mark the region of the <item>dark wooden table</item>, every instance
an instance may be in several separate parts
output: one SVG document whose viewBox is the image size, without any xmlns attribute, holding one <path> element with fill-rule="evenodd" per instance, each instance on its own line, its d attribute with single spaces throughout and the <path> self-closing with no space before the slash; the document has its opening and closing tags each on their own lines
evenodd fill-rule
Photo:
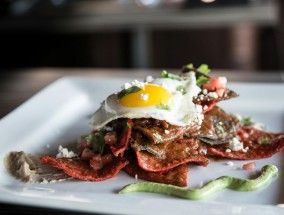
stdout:
<svg viewBox="0 0 284 215">
<path fill-rule="evenodd" d="M 12 70 L 3 71 L 0 75 L 0 120 L 28 99 L 45 87 L 54 81 L 62 77 L 69 76 L 100 77 L 107 77 L 111 78 L 118 77 L 131 77 L 134 79 L 142 79 L 149 75 L 159 77 L 162 70 L 133 70 L 111 69 L 70 69 L 48 68 L 37 68 L 35 69 L 23 69 L 11 71 Z M 284 82 L 284 72 L 257 72 L 235 71 L 216 70 L 213 74 L 215 76 L 226 76 L 229 81 L 248 82 Z M 77 214 L 86 214 L 81 212 L 44 208 L 33 207 L 21 205 L 16 205 L 11 202 L 10 204 L 0 203 L 0 208 L 1 214 L 66 214 L 70 215 Z M 177 72 L 177 70 L 167 70 L 170 72 Z"/>
</svg>

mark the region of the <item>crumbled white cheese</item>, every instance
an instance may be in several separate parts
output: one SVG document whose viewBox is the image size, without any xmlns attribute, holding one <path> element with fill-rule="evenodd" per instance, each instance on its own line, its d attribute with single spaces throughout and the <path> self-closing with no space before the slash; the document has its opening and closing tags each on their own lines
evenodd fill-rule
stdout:
<svg viewBox="0 0 284 215">
<path fill-rule="evenodd" d="M 233 150 L 229 149 L 226 149 L 225 153 L 226 152 L 229 153 Z"/>
<path fill-rule="evenodd" d="M 231 151 L 236 151 L 243 150 L 243 143 L 239 141 L 235 136 L 233 139 L 229 141 L 229 149 L 233 150 Z"/>
<path fill-rule="evenodd" d="M 113 127 L 109 126 L 106 126 L 104 127 L 105 131 L 109 132 L 107 131 L 113 131 Z"/>
<path fill-rule="evenodd" d="M 242 150 L 245 154 L 249 149 L 249 147 L 245 147 L 247 148 L 243 148 Z"/>
<path fill-rule="evenodd" d="M 124 85 L 120 88 L 123 89 L 128 89 L 133 86 L 136 86 L 140 88 L 144 88 L 145 84 L 144 82 L 141 82 L 137 80 L 132 81 L 134 82 L 128 83 L 129 82 L 124 83 Z"/>
<path fill-rule="evenodd" d="M 218 94 L 215 92 L 209 92 L 207 95 L 207 96 L 215 98 L 218 98 Z"/>
<path fill-rule="evenodd" d="M 197 115 L 196 121 L 200 126 L 202 123 L 204 118 L 204 114 L 202 114 L 203 110 L 201 105 L 196 105 L 195 107 Z"/>
<path fill-rule="evenodd" d="M 144 82 L 141 82 L 137 80 L 134 80 L 131 84 L 131 86 L 136 86 L 140 88 L 144 88 L 145 84 Z"/>
<path fill-rule="evenodd" d="M 231 161 L 229 161 L 225 164 L 229 166 L 234 166 L 234 163 Z"/>
<path fill-rule="evenodd" d="M 202 149 L 198 152 L 201 154 L 206 155 L 207 153 L 207 149 Z"/>
<path fill-rule="evenodd" d="M 208 92 L 208 90 L 207 89 L 203 89 L 203 91 L 202 91 L 205 96 Z"/>
<path fill-rule="evenodd" d="M 165 135 L 166 134 L 169 134 L 171 132 L 168 130 L 164 130 Z"/>
<path fill-rule="evenodd" d="M 226 152 L 237 151 L 241 150 L 242 152 L 246 153 L 249 149 L 249 147 L 245 147 L 245 149 L 242 142 L 240 142 L 240 140 L 236 137 L 233 138 L 233 139 L 229 141 L 229 149 L 226 150 Z"/>
<path fill-rule="evenodd" d="M 200 96 L 199 94 L 199 99 L 202 100 L 204 100 L 204 95 L 202 93 Z"/>
<path fill-rule="evenodd" d="M 124 86 L 123 84 L 122 89 L 127 89 L 131 87 L 131 84 L 129 83 L 124 83 Z"/>
<path fill-rule="evenodd" d="M 162 87 L 168 90 L 170 88 L 168 86 L 164 81 L 161 85 Z"/>
<path fill-rule="evenodd" d="M 149 96 L 148 94 L 140 94 L 140 99 L 144 101 L 147 101 Z"/>
<path fill-rule="evenodd" d="M 57 153 L 56 158 L 70 158 L 77 157 L 78 155 L 72 151 L 68 151 L 68 149 L 66 148 L 64 148 L 60 145 L 58 149 L 58 155 Z"/>
<path fill-rule="evenodd" d="M 206 110 L 208 109 L 208 106 L 206 105 L 204 105 L 203 109 Z"/>
<path fill-rule="evenodd" d="M 258 122 L 254 122 L 251 126 L 253 128 L 264 131 L 266 130 L 266 126 L 263 124 Z"/>
<path fill-rule="evenodd" d="M 154 80 L 153 76 L 147 76 L 146 78 L 146 82 L 152 82 Z"/>
</svg>

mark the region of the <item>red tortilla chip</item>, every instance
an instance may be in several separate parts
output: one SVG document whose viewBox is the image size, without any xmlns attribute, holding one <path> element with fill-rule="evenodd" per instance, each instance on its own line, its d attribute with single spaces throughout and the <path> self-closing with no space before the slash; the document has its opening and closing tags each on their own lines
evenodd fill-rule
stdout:
<svg viewBox="0 0 284 215">
<path fill-rule="evenodd" d="M 102 181 L 113 177 L 124 167 L 129 163 L 127 159 L 118 157 L 119 158 L 112 159 L 114 160 L 110 163 L 106 165 L 101 169 L 97 171 L 95 171 L 89 166 L 88 162 L 83 161 L 78 159 L 58 158 L 55 158 L 48 156 L 43 156 L 40 158 L 43 163 L 63 170 L 66 174 L 74 178 L 81 179 L 79 180 L 96 181 Z"/>
<path fill-rule="evenodd" d="M 238 136 L 240 136 L 240 141 L 243 142 L 243 148 L 249 147 L 247 148 L 249 149 L 245 152 L 241 150 L 238 151 L 226 152 L 226 149 L 228 149 L 228 144 L 224 144 L 210 147 L 208 147 L 207 152 L 208 156 L 220 157 L 241 160 L 247 160 L 267 158 L 284 149 L 284 134 L 275 134 L 262 131 L 252 128 L 240 128 L 238 131 Z M 264 140 L 266 140 L 266 143 L 260 143 Z"/>
<path fill-rule="evenodd" d="M 137 160 L 131 157 L 130 161 L 131 162 L 122 169 L 129 175 L 133 177 L 136 177 L 140 179 L 149 181 L 162 183 L 174 185 L 182 187 L 187 186 L 187 180 L 188 166 L 185 164 L 181 165 L 169 170 L 170 171 L 160 172 L 148 172 L 144 170 L 137 164 Z"/>
<path fill-rule="evenodd" d="M 201 104 L 203 108 L 202 114 L 203 114 L 209 111 L 214 108 L 217 104 L 219 102 L 215 101 L 208 102 L 205 101 L 201 103 Z M 207 108 L 206 109 L 203 107 L 207 106 Z"/>
<path fill-rule="evenodd" d="M 177 166 L 190 162 L 199 164 L 203 166 L 208 166 L 209 160 L 205 157 L 204 153 L 206 153 L 206 148 L 204 148 L 202 143 L 198 140 L 193 138 L 184 138 L 186 139 L 181 139 L 165 144 L 155 145 L 157 151 L 159 150 L 163 152 L 160 156 L 154 155 L 144 150 L 142 151 L 136 150 L 136 153 L 138 161 L 138 165 L 143 169 L 147 171 L 153 172 L 166 171 Z M 157 148 L 161 145 L 162 148 Z"/>
<path fill-rule="evenodd" d="M 124 129 L 121 137 L 117 144 L 113 146 L 110 146 L 110 148 L 112 152 L 115 156 L 119 156 L 119 155 L 123 156 L 125 150 L 128 148 L 129 144 L 129 140 L 131 136 L 132 128 L 132 126 L 133 124 L 131 119 L 128 119 L 127 124 L 127 125 Z"/>
</svg>

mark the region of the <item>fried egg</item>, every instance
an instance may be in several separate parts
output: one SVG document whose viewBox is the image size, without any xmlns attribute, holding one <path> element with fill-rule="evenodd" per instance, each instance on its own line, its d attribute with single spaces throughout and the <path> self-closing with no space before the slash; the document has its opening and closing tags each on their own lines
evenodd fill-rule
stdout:
<svg viewBox="0 0 284 215">
<path fill-rule="evenodd" d="M 103 101 L 100 107 L 93 115 L 90 121 L 90 125 L 92 129 L 96 130 L 100 129 L 111 121 L 120 118 L 152 118 L 160 120 L 164 120 L 170 124 L 180 126 L 200 124 L 203 120 L 202 107 L 193 103 L 193 97 L 198 95 L 201 90 L 196 84 L 195 72 L 189 72 L 177 79 L 165 78 L 156 78 L 146 82 L 135 81 L 131 83 L 124 84 L 121 91 L 112 94 Z"/>
</svg>

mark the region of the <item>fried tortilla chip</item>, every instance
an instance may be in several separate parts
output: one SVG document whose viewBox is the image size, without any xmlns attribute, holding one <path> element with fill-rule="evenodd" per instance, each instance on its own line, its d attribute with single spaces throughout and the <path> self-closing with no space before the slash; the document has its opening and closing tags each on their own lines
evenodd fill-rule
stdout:
<svg viewBox="0 0 284 215">
<path fill-rule="evenodd" d="M 234 151 L 226 150 L 229 148 L 228 143 L 226 144 L 212 146 L 208 146 L 207 151 L 207 155 L 210 156 L 227 158 L 241 160 L 247 160 L 267 158 L 284 149 L 284 134 L 276 134 L 263 131 L 253 128 L 243 128 L 243 127 L 238 130 L 238 135 L 240 138 L 240 143 L 242 141 L 244 150 Z"/>
<path fill-rule="evenodd" d="M 115 158 L 112 162 L 106 165 L 101 169 L 96 171 L 90 167 L 88 162 L 78 159 L 60 158 L 56 158 L 48 156 L 42 156 L 40 159 L 43 163 L 63 170 L 66 174 L 74 178 L 81 179 L 79 180 L 94 181 L 101 181 L 114 177 L 122 168 L 126 166 L 129 162 L 127 159 L 119 157 Z"/>
<path fill-rule="evenodd" d="M 137 163 L 137 159 L 133 156 L 131 156 L 131 158 L 127 157 L 130 161 L 131 162 L 122 169 L 129 175 L 133 177 L 136 177 L 140 179 L 149 181 L 162 183 L 174 185 L 182 187 L 187 186 L 187 182 L 188 166 L 185 164 L 176 167 L 169 170 L 170 171 L 158 172 L 149 172 L 142 169 Z"/>
<path fill-rule="evenodd" d="M 153 172 L 166 171 L 177 166 L 190 162 L 192 163 L 196 163 L 203 166 L 208 166 L 209 160 L 205 157 L 206 153 L 206 148 L 198 139 L 192 138 L 183 138 L 172 142 L 161 144 L 150 144 L 146 150 L 141 150 L 135 149 L 139 167 L 147 171 Z M 154 155 L 155 154 L 148 152 L 151 151 L 158 152 L 158 154 Z"/>
</svg>

